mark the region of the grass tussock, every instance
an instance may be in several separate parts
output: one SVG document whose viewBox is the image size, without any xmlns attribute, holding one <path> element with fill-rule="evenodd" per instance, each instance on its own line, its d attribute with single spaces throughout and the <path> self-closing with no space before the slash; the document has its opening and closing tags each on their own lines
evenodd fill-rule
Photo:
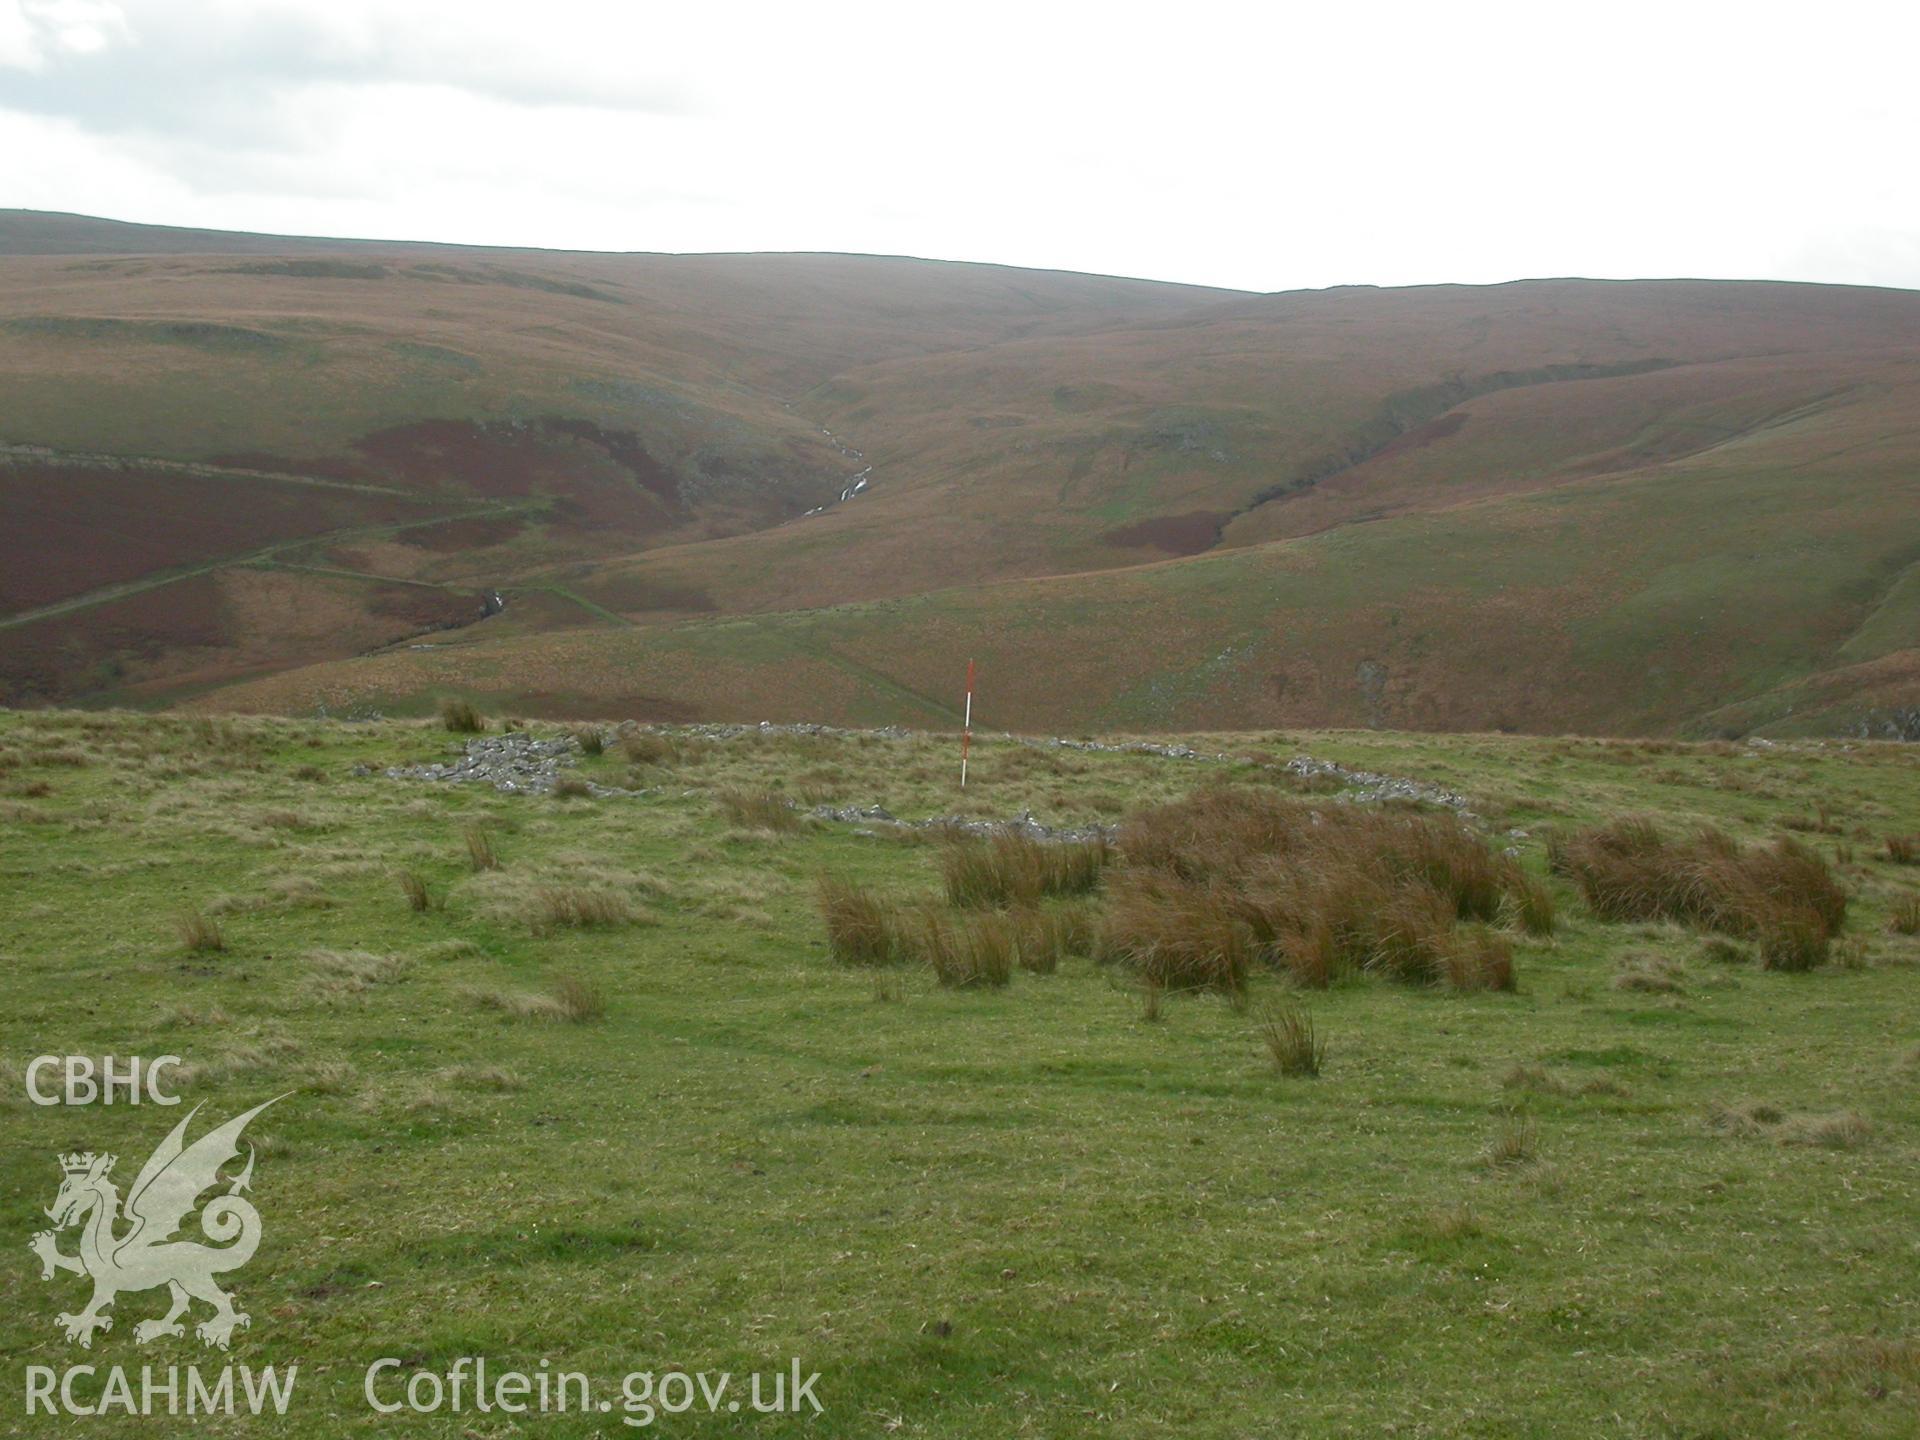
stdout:
<svg viewBox="0 0 1920 1440">
<path fill-rule="evenodd" d="M 1687 838 L 1673 838 L 1648 819 L 1626 819 L 1553 839 L 1548 850 L 1551 867 L 1572 880 L 1596 916 L 1609 921 L 1669 920 L 1757 943 L 1765 967 L 1783 970 L 1804 970 L 1824 962 L 1830 942 L 1844 926 L 1848 897 L 1825 860 L 1797 841 L 1785 837 L 1766 845 L 1743 848 L 1723 832 L 1708 827 Z"/>
<path fill-rule="evenodd" d="M 785 796 L 774 790 L 739 787 L 727 787 L 716 792 L 715 801 L 722 812 L 732 823 L 750 830 L 778 833 L 791 833 L 801 829 L 804 822 L 802 816 Z"/>
<path fill-rule="evenodd" d="M 1316 1031 L 1311 1015 L 1302 1006 L 1280 1005 L 1269 1009 L 1261 1015 L 1257 1024 L 1258 1032 L 1276 1072 L 1286 1077 L 1314 1077 L 1320 1075 L 1326 1052 L 1326 1042 Z"/>
<path fill-rule="evenodd" d="M 306 956 L 307 965 L 314 974 L 338 982 L 352 989 L 364 990 L 377 985 L 395 983 L 406 975 L 410 967 L 404 958 L 393 955 L 377 955 L 371 952 L 316 949 Z"/>
<path fill-rule="evenodd" d="M 1538 1131 L 1533 1121 L 1522 1117 L 1511 1117 L 1502 1122 L 1488 1142 L 1483 1152 L 1486 1163 L 1495 1168 L 1507 1168 L 1530 1163 L 1538 1156 Z"/>
<path fill-rule="evenodd" d="M 417 913 L 424 913 L 431 908 L 431 897 L 424 878 L 411 869 L 402 869 L 395 874 L 396 882 L 410 909 Z"/>
<path fill-rule="evenodd" d="M 1908 895 L 1899 899 L 1892 905 L 1889 916 L 1889 929 L 1894 933 L 1907 936 L 1920 934 L 1920 896 Z"/>
<path fill-rule="evenodd" d="M 833 958 L 846 966 L 871 967 L 890 965 L 907 958 L 906 921 L 900 905 L 879 898 L 867 888 L 839 877 L 823 875 L 816 884 L 816 901 L 826 931 L 828 946 Z"/>
<path fill-rule="evenodd" d="M 1083 904 L 1064 904 L 1015 912 L 1019 930 L 1019 965 L 1023 970 L 1040 974 L 1054 973 L 1063 959 L 1073 956 L 1091 956 L 1097 943 L 1096 918 L 1091 908 Z"/>
<path fill-rule="evenodd" d="M 552 787 L 551 794 L 557 799 L 591 798 L 593 792 L 590 782 L 580 777 L 569 775 L 563 775 L 556 778 Z"/>
<path fill-rule="evenodd" d="M 1150 873 L 1131 876 L 1112 896 L 1099 941 L 1101 956 L 1116 958 L 1130 966 L 1148 986 L 1164 991 L 1209 989 L 1236 993 L 1245 990 L 1257 958 L 1253 929 L 1241 918 L 1231 898 L 1214 887 Z"/>
<path fill-rule="evenodd" d="M 1000 988 L 1007 985 L 1020 961 L 1020 927 L 1018 918 L 998 911 L 959 918 L 934 905 L 921 907 L 910 935 L 912 950 L 929 964 L 941 985 L 954 988 Z"/>
<path fill-rule="evenodd" d="M 558 976 L 552 983 L 549 992 L 559 1011 L 559 1018 L 569 1023 L 582 1024 L 602 1020 L 608 1011 L 604 993 L 594 981 L 576 974 Z"/>
<path fill-rule="evenodd" d="M 429 943 L 418 951 L 416 958 L 424 963 L 446 963 L 466 959 L 486 959 L 486 953 L 479 945 L 465 938 L 451 938 Z"/>
<path fill-rule="evenodd" d="M 604 753 L 606 745 L 605 733 L 599 727 L 583 727 L 573 732 L 572 737 L 581 753 L 590 757 L 598 757 Z"/>
<path fill-rule="evenodd" d="M 1551 895 L 1452 816 L 1338 805 L 1321 807 L 1262 792 L 1218 788 L 1134 815 L 1121 826 L 1119 846 L 1124 861 L 1109 884 L 1110 902 L 1100 950 L 1171 989 L 1206 988 L 1238 993 L 1259 966 L 1275 968 L 1305 987 L 1324 987 L 1348 972 L 1374 972 L 1400 981 L 1470 990 L 1515 988 L 1511 943 L 1491 923 L 1506 917 L 1537 931 L 1552 928 Z"/>
<path fill-rule="evenodd" d="M 1044 897 L 1084 895 L 1097 888 L 1112 848 L 1101 838 L 1077 842 L 1046 842 L 1017 831 L 1005 830 L 986 838 L 969 837 L 952 840 L 944 847 L 939 865 L 949 903 L 957 907 L 990 907 L 1035 904 Z"/>
<path fill-rule="evenodd" d="M 1885 840 L 1885 854 L 1888 861 L 1895 864 L 1908 865 L 1920 864 L 1920 833 L 1906 835 L 1888 836 Z"/>
<path fill-rule="evenodd" d="M 577 975 L 560 976 L 543 992 L 508 991 L 479 989 L 467 991 L 468 998 L 477 1008 L 496 1012 L 513 1019 L 550 1021 L 584 1024 L 604 1018 L 607 1008 L 604 994 L 595 983 Z"/>
<path fill-rule="evenodd" d="M 529 921 L 535 933 L 546 933 L 563 928 L 596 928 L 632 923 L 637 914 L 626 896 L 606 888 L 576 884 L 544 884 L 533 887 L 529 901 Z"/>
<path fill-rule="evenodd" d="M 463 699 L 449 698 L 440 703 L 439 716 L 442 727 L 449 732 L 457 734 L 482 734 L 486 728 L 485 719 L 471 703 Z"/>
<path fill-rule="evenodd" d="M 499 861 L 487 831 L 483 827 L 470 825 L 465 828 L 463 834 L 470 867 L 476 873 L 498 869 Z"/>
<path fill-rule="evenodd" d="M 1654 994 L 1678 994 L 1684 991 L 1684 971 L 1682 965 L 1661 956 L 1645 954 L 1629 954 L 1610 983 L 1615 990 Z"/>
<path fill-rule="evenodd" d="M 227 948 L 225 936 L 219 924 L 202 909 L 193 908 L 177 917 L 176 928 L 185 949 L 191 953 L 206 953 L 223 951 Z"/>
<path fill-rule="evenodd" d="M 1008 984 L 1017 968 L 1041 974 L 1054 972 L 1063 957 L 1090 949 L 1094 932 L 1090 915 L 1075 907 L 955 915 L 930 902 L 908 905 L 880 898 L 863 886 L 835 876 L 822 876 L 816 887 L 816 899 L 834 959 L 847 966 L 874 968 L 907 963 L 927 964 L 942 985 L 958 988 L 996 988 Z"/>
<path fill-rule="evenodd" d="M 1724 1135 L 1743 1138 L 1768 1138 L 1780 1144 L 1833 1149 L 1854 1149 L 1866 1143 L 1874 1134 L 1870 1122 L 1853 1110 L 1811 1114 L 1791 1114 L 1770 1103 L 1749 1101 L 1732 1104 L 1717 1103 L 1708 1110 L 1707 1121 L 1709 1127 Z"/>
</svg>

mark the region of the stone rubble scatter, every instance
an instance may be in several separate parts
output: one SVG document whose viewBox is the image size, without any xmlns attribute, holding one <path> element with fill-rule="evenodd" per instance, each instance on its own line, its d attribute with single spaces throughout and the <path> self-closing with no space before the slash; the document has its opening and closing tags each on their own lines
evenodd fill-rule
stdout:
<svg viewBox="0 0 1920 1440">
<path fill-rule="evenodd" d="M 550 794 L 558 783 L 561 769 L 574 766 L 579 744 L 570 736 L 542 740 L 522 732 L 510 732 L 497 737 L 477 737 L 467 741 L 461 758 L 452 762 L 390 767 L 383 772 L 390 779 L 414 779 L 455 783 L 488 783 L 504 793 Z M 598 797 L 637 797 L 654 793 L 646 790 L 632 790 L 586 781 L 589 792 Z"/>
<path fill-rule="evenodd" d="M 467 740 L 461 757 L 451 762 L 389 767 L 386 777 L 456 783 L 487 783 L 506 793 L 551 794 L 563 769 L 575 766 L 579 745 L 571 735 L 542 740 L 519 731 Z M 879 806 L 820 806 L 807 813 L 824 821 L 865 826 L 981 834 L 1012 830 L 1038 839 L 1067 842 L 1113 837 L 1112 826 L 1048 827 L 1026 812 L 1006 822 L 948 815 L 916 821 L 901 820 Z M 1440 786 L 1408 778 L 1355 769 L 1300 754 L 1283 763 L 1284 771 L 1305 778 L 1331 777 L 1347 788 L 1337 799 L 1366 802 L 1393 800 L 1434 804 L 1471 816 L 1466 797 Z M 671 727 L 671 732 L 709 741 L 726 741 L 752 735 L 856 736 L 887 740 L 909 740 L 915 732 L 896 726 L 859 730 L 809 723 L 777 724 L 763 721 L 759 725 L 718 723 Z M 1186 744 L 1134 741 L 1117 743 L 1059 738 L 1038 739 L 1005 735 L 1003 741 L 1040 748 L 1059 748 L 1087 752 L 1149 755 L 1167 759 L 1211 763 L 1230 762 L 1231 755 L 1201 752 Z M 625 789 L 586 780 L 589 792 L 597 797 L 646 797 L 658 791 Z M 645 728 L 627 720 L 606 733 L 610 744 L 622 735 Z"/>
<path fill-rule="evenodd" d="M 1077 827 L 1050 827 L 1036 820 L 1028 810 L 1009 820 L 1001 821 L 949 815 L 914 821 L 901 820 L 879 805 L 837 807 L 821 805 L 808 812 L 814 817 L 825 821 L 899 830 L 931 830 L 954 834 L 984 836 L 1005 832 L 1017 833 L 1038 841 L 1068 843 L 1114 838 L 1118 827 L 1096 824 Z"/>
</svg>

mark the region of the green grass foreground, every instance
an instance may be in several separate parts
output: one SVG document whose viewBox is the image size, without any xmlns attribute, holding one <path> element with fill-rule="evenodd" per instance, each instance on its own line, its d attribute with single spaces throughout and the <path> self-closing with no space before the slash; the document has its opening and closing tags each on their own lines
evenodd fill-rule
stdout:
<svg viewBox="0 0 1920 1440">
<path fill-rule="evenodd" d="M 462 740 L 436 725 L 0 712 L 0 1137 L 0 1325 L 7 1434 L 70 1434 L 82 1421 L 22 1418 L 25 1365 L 300 1365 L 288 1416 L 197 1422 L 202 1434 L 622 1435 L 619 1416 L 371 1415 L 360 1393 L 371 1360 L 584 1370 L 610 1395 L 627 1371 L 818 1369 L 819 1418 L 662 1416 L 656 1433 L 983 1436 L 1912 1435 L 1920 1393 L 1920 936 L 1898 933 L 1920 881 L 1885 845 L 1920 828 L 1920 753 L 1872 744 L 1699 745 L 1337 732 L 1188 737 L 1227 763 L 978 743 L 963 804 L 943 737 L 639 734 L 566 772 L 647 796 L 523 795 L 383 776 L 385 766 L 450 758 Z M 1455 993 L 1360 977 L 1302 992 L 1263 972 L 1247 998 L 1149 991 L 1082 956 L 999 989 L 945 989 L 921 968 L 846 969 L 829 957 L 814 897 L 823 872 L 902 901 L 942 898 L 941 847 L 784 813 L 767 790 L 799 801 L 1088 824 L 1226 780 L 1342 804 L 1274 766 L 1300 753 L 1450 787 L 1556 899 L 1556 934 L 1510 933 L 1518 991 Z M 125 1182 L 186 1108 L 35 1108 L 21 1075 L 39 1054 L 182 1055 L 176 1087 L 209 1125 L 289 1090 L 254 1126 L 261 1250 L 228 1279 L 252 1321 L 225 1358 L 190 1338 L 136 1345 L 133 1324 L 165 1309 L 163 1291 L 123 1294 L 113 1330 L 82 1352 L 53 1323 L 88 1293 L 76 1275 L 45 1282 L 27 1249 L 60 1182 L 57 1151 L 115 1150 Z M 1801 974 L 1763 970 L 1753 948 L 1666 924 L 1602 924 L 1545 862 L 1545 833 L 1634 814 L 1763 841 L 1787 830 L 1832 862 L 1852 901 L 1829 963 Z M 1310 1020 L 1319 1074 L 1283 1075 L 1267 1034 L 1278 1013 Z M 166 1420 L 109 1419 L 100 1433 L 182 1433 Z"/>
</svg>

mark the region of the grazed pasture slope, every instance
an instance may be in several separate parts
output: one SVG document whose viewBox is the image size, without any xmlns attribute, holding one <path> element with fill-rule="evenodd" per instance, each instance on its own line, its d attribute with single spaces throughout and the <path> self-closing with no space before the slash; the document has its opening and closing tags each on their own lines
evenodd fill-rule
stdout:
<svg viewBox="0 0 1920 1440">
<path fill-rule="evenodd" d="M 0 368 L 11 402 L 0 441 L 218 465 L 237 498 L 231 525 L 299 542 L 264 556 L 182 537 L 176 566 L 203 554 L 342 586 L 424 582 L 469 603 L 487 586 L 533 608 L 466 629 L 456 642 L 362 658 L 374 622 L 329 647 L 282 636 L 258 679 L 203 696 L 208 706 L 300 710 L 319 702 L 403 709 L 458 688 L 576 713 L 927 720 L 946 713 L 955 657 L 973 651 L 991 677 L 992 715 L 1018 727 L 1347 724 L 1629 732 L 1885 729 L 1916 706 L 1920 536 L 1920 295 L 1757 282 L 1567 282 L 1245 296 L 1140 282 L 869 257 L 570 255 L 188 234 L 19 216 L 0 230 L 0 259 Z M 70 619 L 57 642 L 0 619 L 0 674 L 22 695 L 179 696 L 206 654 L 173 642 L 162 603 L 142 647 Z M 316 536 L 285 498 L 292 476 L 354 481 L 365 513 Z M 98 506 L 88 491 L 35 529 L 83 537 Z M 186 488 L 179 471 L 130 468 L 115 481 L 128 495 Z M 152 562 L 159 535 L 86 561 L 119 573 Z M 229 600 L 220 613 L 235 636 L 276 628 Z M 378 508 L 412 504 L 427 511 L 403 529 Z M 871 484 L 846 504 L 833 499 L 860 473 Z"/>
<path fill-rule="evenodd" d="M 1693 745 L 1351 732 L 1186 736 L 1223 762 L 985 742 L 963 801 L 945 738 L 630 731 L 561 773 L 645 796 L 595 799 L 386 778 L 386 767 L 449 759 L 461 738 L 419 724 L 1 711 L 0 878 L 6 1069 L 40 1053 L 183 1055 L 183 1094 L 221 1118 L 290 1089 L 256 1131 L 263 1246 L 235 1282 L 254 1325 L 234 1338 L 235 1363 L 301 1366 L 295 1409 L 246 1433 L 302 1437 L 363 1429 L 362 1370 L 377 1356 L 583 1370 L 605 1385 L 629 1370 L 765 1370 L 794 1354 L 822 1373 L 820 1422 L 663 1422 L 665 1434 L 1239 1437 L 1255 1434 L 1909 1436 L 1920 1395 L 1920 1299 L 1912 1285 L 1920 1142 L 1920 867 L 1894 858 L 1919 854 L 1920 772 L 1910 745 Z M 1314 990 L 1260 965 L 1246 995 L 1145 992 L 1125 959 L 1098 962 L 1074 944 L 1049 974 L 1017 970 L 1005 988 L 941 986 L 924 962 L 851 969 L 830 956 L 813 899 L 821 873 L 972 924 L 942 899 L 944 847 L 802 818 L 785 803 L 1105 825 L 1209 783 L 1316 808 L 1349 804 L 1336 783 L 1285 769 L 1299 755 L 1424 781 L 1467 798 L 1472 829 L 1554 899 L 1554 935 L 1498 920 L 1518 989 L 1455 991 L 1358 973 Z M 1791 837 L 1832 867 L 1849 903 L 1826 963 L 1797 974 L 1763 968 L 1757 944 L 1656 921 L 1603 922 L 1546 862 L 1545 836 L 1640 813 L 1679 838 L 1711 823 L 1751 848 Z M 80 1281 L 43 1282 L 26 1251 L 68 1149 L 112 1149 L 131 1169 L 179 1112 L 32 1109 L 15 1082 L 0 1097 L 0 1343 L 16 1364 L 210 1364 L 193 1340 L 133 1343 L 157 1296 L 122 1296 L 117 1327 L 83 1357 L 53 1327 Z M 1262 1018 L 1302 1005 L 1326 1049 L 1317 1079 L 1276 1074 Z M 499 1414 L 376 1425 L 421 1435 L 505 1434 Z M 1136 858 L 1121 855 L 1091 898 L 1043 902 L 1050 915 L 1108 902 Z M 555 1436 L 616 1433 L 599 1415 L 541 1422 Z M 139 1418 L 94 1427 L 135 1436 L 165 1422 Z"/>
</svg>

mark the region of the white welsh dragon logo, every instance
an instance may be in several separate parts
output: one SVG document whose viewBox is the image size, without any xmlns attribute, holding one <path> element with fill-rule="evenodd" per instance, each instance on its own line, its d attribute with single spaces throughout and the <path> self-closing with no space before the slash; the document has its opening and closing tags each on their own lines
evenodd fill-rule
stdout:
<svg viewBox="0 0 1920 1440">
<path fill-rule="evenodd" d="M 221 1182 L 220 1169 L 239 1154 L 238 1140 L 247 1123 L 282 1096 L 246 1111 L 186 1146 L 183 1139 L 198 1105 L 163 1140 L 135 1178 L 122 1211 L 118 1187 L 109 1179 L 117 1157 L 110 1154 L 65 1154 L 59 1158 L 65 1177 L 53 1205 L 45 1210 L 54 1227 L 36 1234 L 27 1247 L 42 1260 L 44 1280 L 63 1270 L 90 1276 L 95 1286 L 90 1303 L 77 1314 L 61 1313 L 56 1320 L 68 1339 L 90 1349 L 94 1332 L 112 1330 L 112 1318 L 103 1313 L 119 1293 L 168 1286 L 172 1302 L 165 1318 L 140 1321 L 133 1332 L 138 1343 L 185 1333 L 179 1319 L 195 1298 L 214 1306 L 215 1314 L 195 1327 L 202 1342 L 227 1349 L 234 1328 L 249 1326 L 249 1316 L 235 1309 L 231 1296 L 216 1285 L 214 1277 L 244 1265 L 254 1254 L 262 1232 L 258 1211 L 239 1192 L 249 1188 L 254 1160 L 251 1145 L 244 1168 L 200 1210 L 200 1228 L 216 1245 L 171 1240 L 203 1193 Z M 68 1255 L 56 1249 L 56 1232 L 75 1225 L 83 1226 L 77 1254 Z"/>
</svg>

